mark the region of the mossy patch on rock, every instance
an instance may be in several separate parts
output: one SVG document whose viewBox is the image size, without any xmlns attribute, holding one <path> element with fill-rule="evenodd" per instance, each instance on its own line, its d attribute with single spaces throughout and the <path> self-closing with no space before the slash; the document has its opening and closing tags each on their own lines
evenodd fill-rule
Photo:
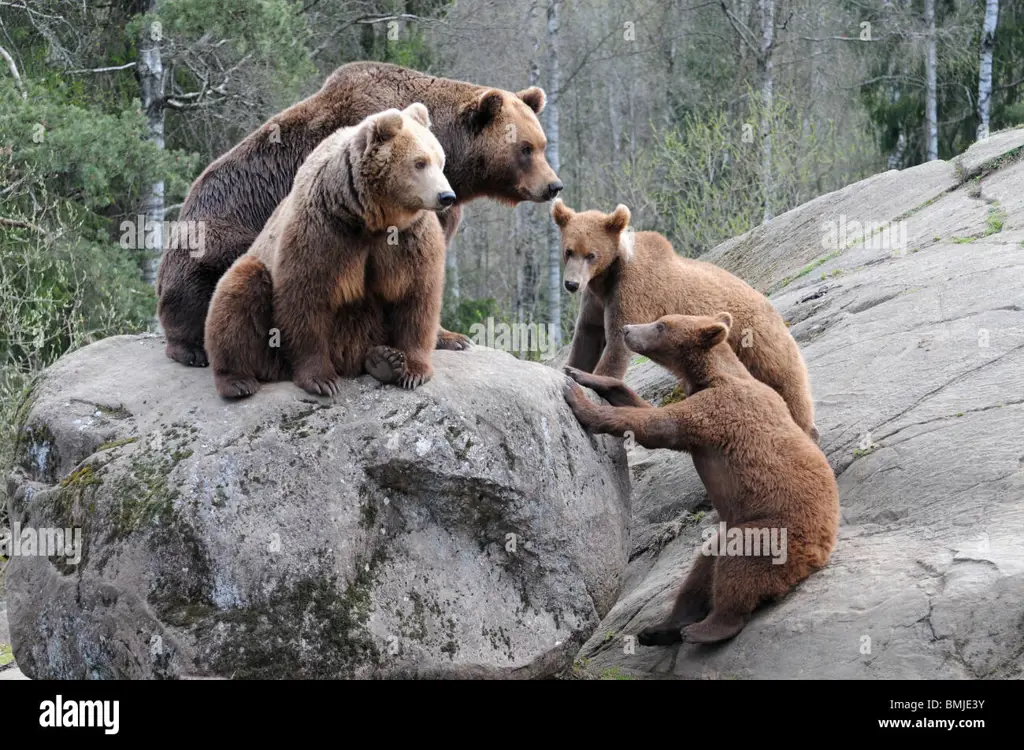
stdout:
<svg viewBox="0 0 1024 750">
<path fill-rule="evenodd" d="M 342 589 L 336 579 L 316 577 L 281 583 L 262 602 L 216 614 L 214 631 L 223 633 L 211 647 L 216 652 L 210 664 L 218 675 L 240 679 L 326 679 L 355 677 L 358 669 L 377 669 L 385 657 L 365 628 L 371 609 L 371 594 L 383 553 L 375 553 L 369 561 L 358 560 L 356 579 Z"/>
</svg>

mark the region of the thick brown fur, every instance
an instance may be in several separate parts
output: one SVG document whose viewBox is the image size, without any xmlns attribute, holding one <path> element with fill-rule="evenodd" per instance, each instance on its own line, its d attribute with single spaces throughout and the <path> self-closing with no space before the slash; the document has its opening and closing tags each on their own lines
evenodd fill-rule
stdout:
<svg viewBox="0 0 1024 750">
<path fill-rule="evenodd" d="M 630 210 L 621 203 L 610 215 L 597 211 L 573 212 L 559 199 L 552 205 L 552 215 L 561 232 L 566 288 L 571 291 L 582 290 L 582 300 L 567 364 L 584 372 L 619 379 L 623 378 L 631 357 L 622 335 L 623 325 L 647 323 L 667 314 L 711 315 L 721 310 L 730 312 L 736 322 L 728 340 L 743 363 L 755 377 L 771 386 L 785 399 L 797 424 L 818 441 L 808 372 L 798 346 L 769 299 L 742 280 L 715 265 L 678 256 L 667 239 L 655 232 L 634 232 L 629 228 Z"/>
<path fill-rule="evenodd" d="M 218 283 L 207 318 L 205 334 L 217 391 L 224 397 L 245 397 L 257 391 L 259 382 L 288 377 L 313 395 L 334 395 L 342 377 L 358 376 L 368 367 L 373 376 L 411 389 L 429 380 L 433 373 L 430 358 L 437 340 L 443 288 L 445 244 L 442 228 L 435 212 L 442 196 L 450 196 L 450 187 L 443 174 L 444 153 L 429 131 L 426 108 L 416 103 L 404 111 L 390 110 L 372 116 L 356 127 L 341 129 L 318 146 L 297 173 L 293 190 L 280 205 L 248 252 L 234 263 Z"/>
<path fill-rule="evenodd" d="M 206 233 L 203 249 L 169 248 L 165 253 L 157 276 L 158 314 L 167 339 L 166 355 L 186 365 L 205 366 L 204 325 L 213 289 L 228 267 L 250 247 L 280 202 L 288 195 L 299 167 L 319 143 L 340 128 L 354 126 L 368 116 L 389 108 L 403 109 L 416 101 L 427 105 L 435 133 L 447 156 L 446 174 L 458 201 L 441 219 L 447 243 L 455 233 L 461 213 L 460 205 L 479 197 L 495 198 L 512 206 L 521 201 L 549 201 L 562 186 L 545 157 L 546 139 L 537 118 L 545 103 L 544 91 L 535 86 L 517 93 L 431 76 L 391 64 L 362 62 L 343 65 L 332 74 L 317 93 L 277 115 L 207 167 L 191 187 L 180 212 L 179 222 L 202 222 Z M 465 349 L 470 342 L 465 336 L 440 330 L 438 348 Z"/>
<path fill-rule="evenodd" d="M 700 553 L 679 592 L 668 619 L 638 634 L 641 645 L 664 645 L 682 640 L 711 644 L 737 635 L 760 603 L 780 597 L 828 562 L 837 538 L 839 519 L 838 491 L 832 470 L 822 451 L 792 419 L 781 396 L 749 373 L 727 342 L 733 319 L 725 312 L 715 317 L 670 315 L 648 324 L 627 326 L 625 335 L 630 347 L 677 374 L 688 396 L 682 402 L 655 409 L 619 380 L 565 368 L 575 383 L 566 383 L 566 399 L 587 431 L 623 436 L 629 431 L 637 443 L 649 448 L 689 451 L 712 503 L 728 530 L 786 530 L 786 558 L 777 565 L 770 556 L 751 554 L 724 556 Z M 577 383 L 590 388 L 613 405 L 598 405 L 589 401 Z M 712 538 L 703 552 L 719 550 L 717 538 Z"/>
</svg>

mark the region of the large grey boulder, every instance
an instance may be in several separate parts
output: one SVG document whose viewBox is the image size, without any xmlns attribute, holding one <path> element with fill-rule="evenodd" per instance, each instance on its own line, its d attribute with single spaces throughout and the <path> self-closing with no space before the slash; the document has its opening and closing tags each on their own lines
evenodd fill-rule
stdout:
<svg viewBox="0 0 1024 750">
<path fill-rule="evenodd" d="M 628 552 L 629 486 L 621 441 L 585 435 L 564 403 L 559 373 L 489 349 L 435 354 L 436 378 L 413 393 L 379 385 L 369 377 L 348 381 L 336 399 L 312 398 L 290 383 L 273 384 L 244 402 L 226 403 L 216 396 L 209 371 L 182 367 L 166 359 L 156 336 L 110 338 L 66 356 L 44 374 L 26 407 L 11 490 L 10 519 L 24 528 L 73 527 L 82 529 L 83 559 L 13 556 L 7 571 L 8 612 L 17 665 L 31 678 L 338 677 L 544 677 L 563 669 L 617 599 Z"/>
<path fill-rule="evenodd" d="M 699 546 L 701 529 L 717 523 L 688 455 L 633 447 L 628 454 L 634 484 L 631 554 L 622 597 L 580 654 L 594 670 L 636 677 L 717 678 L 995 678 L 1024 676 L 1024 353 L 1024 129 L 1001 134 L 971 150 L 956 164 L 940 162 L 880 175 L 806 204 L 711 252 L 708 257 L 762 289 L 780 289 L 772 298 L 802 347 L 811 375 L 821 444 L 838 478 L 843 521 L 832 563 L 778 603 L 764 607 L 733 641 L 717 646 L 639 647 L 630 637 L 665 614 Z M 825 224 L 906 221 L 906 245 L 872 241 L 833 249 L 823 246 Z M 673 378 L 654 364 L 637 362 L 626 379 L 656 403 L 671 397 Z"/>
</svg>

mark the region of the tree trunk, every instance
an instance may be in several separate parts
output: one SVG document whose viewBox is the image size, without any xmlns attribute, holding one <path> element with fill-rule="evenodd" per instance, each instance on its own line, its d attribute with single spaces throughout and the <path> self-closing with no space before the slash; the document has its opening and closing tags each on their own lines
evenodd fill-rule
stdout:
<svg viewBox="0 0 1024 750">
<path fill-rule="evenodd" d="M 925 0 L 925 14 L 927 26 L 927 44 L 926 67 L 927 88 L 926 95 L 926 111 L 925 115 L 927 136 L 927 161 L 938 160 L 938 130 L 937 107 L 937 64 L 935 10 L 935 0 Z"/>
<path fill-rule="evenodd" d="M 144 25 L 139 45 L 137 69 L 143 109 L 145 113 L 149 138 L 162 151 L 165 145 L 164 134 L 164 72 L 161 53 L 162 29 L 159 23 L 152 21 Z M 146 238 L 143 258 L 142 278 L 145 283 L 155 285 L 158 265 L 163 248 L 164 192 L 164 181 L 156 180 L 149 185 L 143 203 L 143 212 L 146 223 L 143 234 Z M 161 0 L 145 0 L 144 13 L 153 14 L 158 13 Z"/>
<path fill-rule="evenodd" d="M 559 8 L 560 0 L 549 0 L 547 11 L 547 27 L 549 47 L 548 61 L 549 65 L 548 88 L 549 94 L 544 111 L 546 115 L 547 159 L 553 171 L 558 174 L 560 169 L 559 146 L 559 92 L 561 81 L 558 54 Z M 562 288 L 560 272 L 561 258 L 561 234 L 553 221 L 547 221 L 548 263 L 548 319 L 554 348 L 558 348 L 562 345 L 561 314 Z"/>
<path fill-rule="evenodd" d="M 773 84 L 773 58 L 775 0 L 760 0 L 762 35 L 758 67 L 761 74 L 761 128 L 762 150 L 761 176 L 763 199 L 763 223 L 768 222 L 773 216 L 773 195 L 774 191 L 772 169 L 773 146 L 772 139 L 772 117 L 774 105 Z"/>
<path fill-rule="evenodd" d="M 990 110 L 992 91 L 992 65 L 994 44 L 999 8 L 999 0 L 987 0 L 981 43 L 978 107 L 979 124 L 977 130 L 977 140 L 982 140 L 988 137 L 990 124 Z"/>
</svg>

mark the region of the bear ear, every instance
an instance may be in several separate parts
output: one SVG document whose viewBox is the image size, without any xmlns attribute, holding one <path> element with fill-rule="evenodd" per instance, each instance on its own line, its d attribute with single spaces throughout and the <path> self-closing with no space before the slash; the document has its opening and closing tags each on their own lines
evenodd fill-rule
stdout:
<svg viewBox="0 0 1024 750">
<path fill-rule="evenodd" d="M 729 328 L 724 322 L 718 322 L 701 328 L 699 332 L 700 345 L 705 349 L 710 349 L 728 338 Z"/>
<path fill-rule="evenodd" d="M 540 114 L 544 109 L 546 102 L 546 95 L 543 89 L 534 86 L 516 93 L 516 96 L 528 105 L 535 114 Z"/>
<path fill-rule="evenodd" d="M 565 227 L 575 213 L 569 207 L 565 205 L 561 198 L 556 198 L 553 202 L 551 210 L 552 216 L 557 226 Z"/>
<path fill-rule="evenodd" d="M 488 89 L 477 100 L 468 106 L 466 111 L 470 118 L 472 126 L 477 130 L 481 130 L 496 118 L 502 109 L 504 99 L 501 91 L 494 89 Z"/>
<path fill-rule="evenodd" d="M 722 311 L 715 315 L 715 320 L 725 325 L 727 329 L 731 329 L 733 325 L 733 318 L 729 312 Z"/>
<path fill-rule="evenodd" d="M 372 136 L 371 143 L 381 143 L 394 138 L 403 127 L 402 113 L 396 109 L 389 109 L 379 114 L 374 120 L 371 127 Z"/>
<path fill-rule="evenodd" d="M 425 127 L 430 128 L 431 124 L 428 110 L 426 106 L 418 101 L 408 106 L 402 113 Z"/>
<path fill-rule="evenodd" d="M 607 230 L 612 233 L 621 233 L 627 226 L 631 217 L 630 210 L 624 204 L 619 204 L 614 211 L 605 220 L 605 226 Z"/>
</svg>

